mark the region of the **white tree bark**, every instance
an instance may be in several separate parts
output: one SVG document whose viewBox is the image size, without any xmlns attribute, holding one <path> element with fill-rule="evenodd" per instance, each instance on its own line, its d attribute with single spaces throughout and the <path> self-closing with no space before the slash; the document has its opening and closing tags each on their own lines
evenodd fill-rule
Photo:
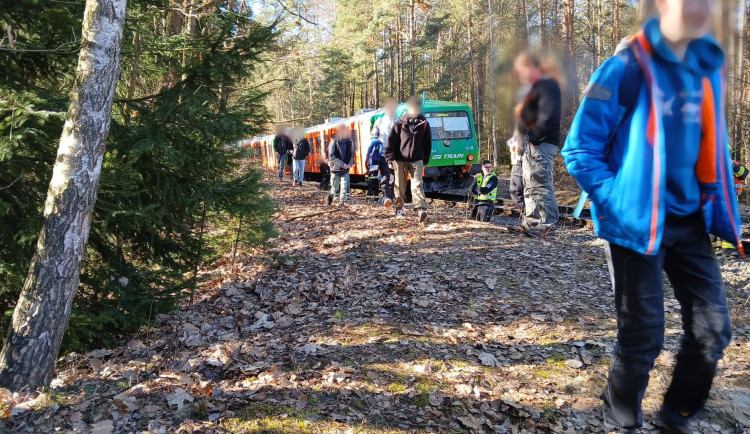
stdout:
<svg viewBox="0 0 750 434">
<path fill-rule="evenodd" d="M 0 385 L 15 391 L 27 387 L 33 388 L 49 384 L 52 379 L 55 363 L 70 316 L 72 303 L 79 283 L 79 274 L 86 247 L 111 117 L 113 99 L 119 74 L 120 47 L 127 0 L 87 0 L 83 19 L 82 40 L 75 80 L 70 97 L 70 103 L 44 208 L 44 222 L 37 245 L 37 249 L 13 316 L 8 336 L 0 354 Z"/>
</svg>

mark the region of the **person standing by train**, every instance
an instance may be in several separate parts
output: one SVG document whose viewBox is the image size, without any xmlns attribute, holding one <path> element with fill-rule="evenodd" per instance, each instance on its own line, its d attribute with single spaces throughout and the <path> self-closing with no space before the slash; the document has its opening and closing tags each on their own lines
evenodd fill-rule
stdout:
<svg viewBox="0 0 750 434">
<path fill-rule="evenodd" d="M 731 340 L 730 318 L 721 271 L 708 237 L 708 232 L 733 243 L 742 254 L 739 209 L 733 186 L 732 164 L 726 132 L 724 75 L 725 57 L 720 45 L 708 34 L 712 13 L 718 13 L 719 0 L 654 0 L 656 18 L 650 19 L 624 50 L 604 62 L 591 78 L 562 153 L 568 169 L 592 202 L 592 215 L 598 235 L 607 241 L 606 251 L 613 287 L 618 332 L 609 372 L 608 383 L 602 395 L 605 411 L 605 422 L 630 430 L 643 426 L 642 401 L 654 363 L 661 350 L 665 335 L 663 271 L 668 275 L 675 296 L 681 306 L 683 335 L 669 386 L 657 418 L 663 433 L 691 433 L 690 419 L 705 406 L 722 354 Z"/>
<path fill-rule="evenodd" d="M 349 170 L 354 164 L 355 152 L 349 125 L 340 122 L 336 127 L 336 136 L 331 142 L 328 149 L 328 159 L 330 163 L 330 169 L 332 176 L 331 189 L 327 199 L 327 204 L 330 206 L 337 195 L 339 198 L 338 204 L 343 205 L 346 201 L 349 190 L 350 181 Z"/>
<path fill-rule="evenodd" d="M 525 206 L 525 212 L 523 225 L 526 230 L 536 227 L 547 232 L 554 230 L 559 219 L 559 212 L 553 184 L 553 161 L 560 144 L 561 100 L 560 78 L 553 77 L 554 67 L 550 64 L 543 65 L 539 58 L 529 53 L 523 53 L 517 57 L 514 63 L 514 71 L 522 85 L 531 86 L 519 108 L 517 115 L 526 135 L 522 157 Z"/>
<path fill-rule="evenodd" d="M 490 222 L 494 211 L 499 181 L 497 176 L 493 170 L 492 162 L 485 160 L 482 163 L 482 173 L 477 175 L 470 189 L 473 199 L 470 216 L 471 220 L 477 220 L 488 223 Z"/>
<path fill-rule="evenodd" d="M 305 136 L 305 129 L 299 126 L 295 131 L 295 141 L 293 145 L 292 158 L 293 156 L 293 185 L 301 187 L 304 179 L 305 167 L 306 160 L 305 160 L 310 153 L 310 146 L 309 142 Z"/>
<path fill-rule="evenodd" d="M 387 210 L 392 206 L 394 195 L 393 191 L 394 183 L 394 176 L 393 171 L 385 161 L 385 149 L 388 142 L 388 138 L 396 120 L 396 112 L 398 104 L 397 99 L 390 97 L 386 99 L 384 107 L 384 115 L 374 123 L 371 133 L 371 142 L 377 139 L 382 143 L 381 150 L 380 159 L 384 164 L 379 164 L 378 169 L 380 173 L 380 186 L 384 201 L 384 205 Z"/>
<path fill-rule="evenodd" d="M 288 154 L 292 148 L 292 142 L 286 134 L 285 125 L 278 125 L 276 128 L 276 134 L 273 141 L 274 150 L 277 156 L 276 160 L 278 167 L 278 176 L 280 181 L 283 181 L 283 176 Z"/>
<path fill-rule="evenodd" d="M 427 217 L 426 210 L 427 206 L 423 185 L 423 173 L 424 167 L 429 161 L 432 149 L 431 127 L 422 113 L 422 99 L 416 96 L 411 96 L 407 102 L 406 113 L 395 122 L 388 139 L 385 152 L 386 161 L 393 166 L 395 178 L 395 195 L 394 202 L 396 218 L 403 218 L 404 199 L 406 194 L 407 176 L 411 178 L 411 186 L 412 202 L 420 222 L 424 222 Z"/>
</svg>

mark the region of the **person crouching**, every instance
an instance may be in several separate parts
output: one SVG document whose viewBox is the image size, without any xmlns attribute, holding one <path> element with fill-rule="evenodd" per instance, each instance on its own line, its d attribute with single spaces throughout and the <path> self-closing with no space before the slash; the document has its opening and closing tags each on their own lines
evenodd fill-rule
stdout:
<svg viewBox="0 0 750 434">
<path fill-rule="evenodd" d="M 492 163 L 488 160 L 484 160 L 482 164 L 482 173 L 478 174 L 470 190 L 473 198 L 471 209 L 471 219 L 486 222 L 490 222 L 494 211 L 498 185 L 499 183 L 498 178 L 494 172 Z"/>
<path fill-rule="evenodd" d="M 336 138 L 329 144 L 328 154 L 332 176 L 331 190 L 327 200 L 328 205 L 332 204 L 335 197 L 339 197 L 338 205 L 343 205 L 346 201 L 349 190 L 350 181 L 349 172 L 350 168 L 354 165 L 354 146 L 350 136 L 350 129 L 348 125 L 342 123 L 337 125 L 336 130 Z"/>
</svg>

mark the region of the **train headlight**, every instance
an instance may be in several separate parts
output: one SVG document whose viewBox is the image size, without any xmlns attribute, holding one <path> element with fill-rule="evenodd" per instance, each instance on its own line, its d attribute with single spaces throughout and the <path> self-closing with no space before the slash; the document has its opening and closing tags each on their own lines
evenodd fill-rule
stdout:
<svg viewBox="0 0 750 434">
<path fill-rule="evenodd" d="M 449 140 L 447 139 L 443 141 L 444 145 L 444 146 L 449 147 L 451 146 L 452 142 Z"/>
<path fill-rule="evenodd" d="M 474 156 L 475 155 L 471 154 L 469 155 L 468 155 L 467 159 L 469 162 L 474 161 Z"/>
</svg>

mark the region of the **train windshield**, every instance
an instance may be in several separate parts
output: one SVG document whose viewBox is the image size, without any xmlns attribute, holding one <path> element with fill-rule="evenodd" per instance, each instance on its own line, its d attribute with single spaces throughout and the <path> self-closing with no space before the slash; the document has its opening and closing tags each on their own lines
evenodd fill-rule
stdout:
<svg viewBox="0 0 750 434">
<path fill-rule="evenodd" d="M 469 114 L 465 111 L 454 111 L 452 112 L 432 112 L 424 114 L 431 127 L 432 137 L 433 140 L 457 139 L 468 139 L 472 137 Z"/>
</svg>

